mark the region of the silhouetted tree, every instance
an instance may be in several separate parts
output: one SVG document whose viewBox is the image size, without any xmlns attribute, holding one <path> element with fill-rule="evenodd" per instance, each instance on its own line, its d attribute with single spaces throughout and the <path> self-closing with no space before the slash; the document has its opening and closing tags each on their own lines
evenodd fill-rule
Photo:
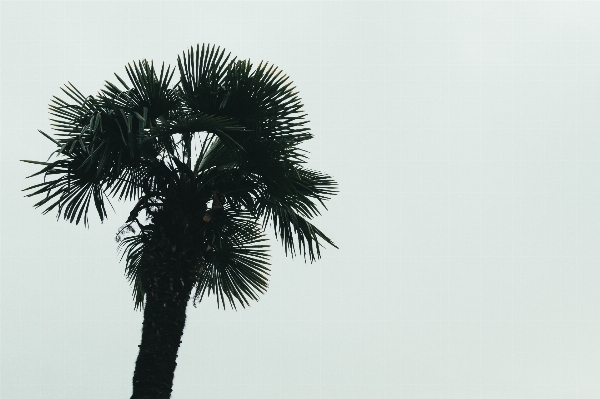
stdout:
<svg viewBox="0 0 600 399">
<path fill-rule="evenodd" d="M 218 48 L 202 45 L 178 58 L 179 83 L 171 84 L 175 69 L 162 65 L 160 73 L 146 60 L 126 66 L 129 84 L 115 74 L 122 88 L 110 82 L 95 96 L 85 96 L 70 83 L 62 89 L 69 99 L 54 98 L 50 105 L 55 136 L 39 131 L 57 146 L 55 160 L 46 162 L 24 161 L 44 165 L 35 175 L 44 175 L 44 181 L 25 190 L 34 190 L 27 196 L 46 195 L 34 206 L 45 207 L 44 214 L 54 209 L 68 221 L 88 225 L 88 210 L 92 202 L 101 220 L 107 217 L 105 202 L 110 197 L 137 201 L 116 237 L 126 262 L 126 275 L 132 284 L 135 306 L 144 311 L 141 345 L 134 372 L 132 399 L 170 398 L 177 355 L 186 318 L 186 307 L 194 289 L 194 302 L 213 293 L 219 306 L 240 304 L 244 307 L 266 290 L 269 272 L 268 256 L 264 230 L 270 222 L 288 254 L 300 253 L 312 261 L 319 257 L 323 241 L 335 247 L 333 242 L 308 221 L 319 213 L 317 206 L 336 192 L 336 184 L 330 176 L 304 167 L 306 154 L 298 146 L 312 137 L 295 88 L 276 67 L 263 63 L 254 68 L 250 62 L 233 59 Z"/>
</svg>

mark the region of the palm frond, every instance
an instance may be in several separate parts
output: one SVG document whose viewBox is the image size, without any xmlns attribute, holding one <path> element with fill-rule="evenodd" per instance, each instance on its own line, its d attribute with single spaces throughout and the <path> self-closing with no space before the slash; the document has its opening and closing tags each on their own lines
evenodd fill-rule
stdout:
<svg viewBox="0 0 600 399">
<path fill-rule="evenodd" d="M 126 263 L 125 274 L 133 289 L 134 309 L 142 309 L 143 307 L 145 292 L 143 284 L 144 277 L 143 262 L 145 247 L 141 234 L 136 234 L 122 239 L 119 241 L 118 250 L 121 254 L 121 261 L 125 257 Z M 128 227 L 128 224 L 121 229 Z M 131 228 L 130 232 L 134 232 Z"/>
<path fill-rule="evenodd" d="M 230 118 L 221 116 L 205 114 L 188 115 L 175 119 L 160 125 L 149 130 L 149 137 L 157 137 L 172 136 L 176 134 L 184 134 L 204 132 L 212 133 L 216 135 L 227 143 L 241 148 L 234 138 L 247 133 L 243 127 L 237 122 Z"/>
<path fill-rule="evenodd" d="M 227 93 L 227 101 L 222 107 L 222 114 L 234 117 L 242 122 L 246 126 L 257 131 L 258 136 L 273 139 L 287 140 L 297 144 L 312 137 L 307 126 L 306 114 L 302 110 L 303 106 L 296 90 L 289 78 L 275 67 L 266 63 L 260 63 L 256 69 L 252 69 L 252 64 L 248 61 L 238 61 L 229 66 L 223 85 Z"/>
<path fill-rule="evenodd" d="M 165 68 L 164 62 L 158 75 L 152 62 L 142 60 L 126 66 L 126 72 L 130 81 L 131 88 L 118 74 L 114 74 L 125 90 L 108 81 L 105 82 L 105 88 L 101 90 L 99 97 L 105 106 L 115 110 L 123 110 L 127 113 L 135 115 L 144 122 L 146 127 L 151 127 L 156 119 L 163 117 L 167 118 L 173 115 L 179 114 L 180 103 L 175 89 L 170 86 L 175 69 Z M 147 109 L 147 114 L 143 116 L 143 109 Z"/>
<path fill-rule="evenodd" d="M 241 212 L 222 218 L 213 240 L 208 243 L 206 256 L 202 266 L 203 270 L 198 282 L 194 299 L 194 303 L 201 300 L 206 293 L 208 297 L 212 293 L 217 297 L 217 303 L 225 307 L 225 299 L 235 310 L 237 301 L 242 307 L 249 306 L 249 299 L 258 300 L 258 294 L 264 293 L 268 286 L 269 265 L 266 239 L 260 227 L 250 214 Z"/>
<path fill-rule="evenodd" d="M 71 82 L 60 89 L 70 98 L 75 102 L 70 103 L 58 97 L 54 96 L 49 106 L 50 114 L 54 117 L 50 119 L 54 130 L 67 133 L 67 137 L 73 134 L 79 134 L 88 126 L 91 119 L 94 115 L 101 111 L 101 107 L 98 101 L 92 96 L 85 97 Z"/>
<path fill-rule="evenodd" d="M 305 217 L 301 216 L 297 210 L 297 204 L 290 203 L 289 198 L 287 202 L 282 200 L 268 197 L 262 197 L 257 200 L 257 213 L 263 217 L 263 228 L 266 228 L 269 221 L 272 222 L 276 237 L 280 239 L 287 255 L 288 253 L 292 256 L 296 255 L 296 247 L 300 255 L 308 256 L 309 260 L 312 262 L 321 257 L 319 248 L 323 247 L 323 241 L 332 246 L 338 248 L 326 235 L 308 221 Z"/>
<path fill-rule="evenodd" d="M 43 199 L 34 204 L 36 208 L 46 206 L 43 212 L 45 214 L 56 208 L 58 209 L 57 219 L 63 214 L 64 219 L 77 224 L 83 219 L 84 225 L 88 226 L 88 210 L 92 198 L 101 221 L 105 219 L 107 215 L 104 203 L 105 198 L 102 179 L 95 175 L 94 171 L 86 171 L 83 166 L 84 160 L 83 156 L 66 159 L 61 159 L 48 164 L 40 171 L 35 174 L 45 174 L 44 182 L 28 187 L 23 191 L 36 190 L 25 196 L 29 197 L 42 194 L 47 194 Z"/>
<path fill-rule="evenodd" d="M 203 44 L 201 48 L 197 44 L 196 50 L 192 47 L 188 50 L 187 55 L 178 56 L 178 66 L 180 74 L 180 87 L 181 95 L 184 100 L 193 113 L 198 113 L 217 114 L 217 113 L 226 97 L 226 93 L 222 86 L 224 77 L 227 72 L 227 68 L 231 63 L 235 62 L 235 58 L 230 61 L 230 54 L 225 55 L 225 50 L 218 47 Z"/>
</svg>

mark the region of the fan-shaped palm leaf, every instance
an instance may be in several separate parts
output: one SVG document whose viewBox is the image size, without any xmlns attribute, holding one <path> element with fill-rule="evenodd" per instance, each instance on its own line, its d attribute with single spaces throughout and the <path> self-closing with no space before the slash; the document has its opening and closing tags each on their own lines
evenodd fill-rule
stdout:
<svg viewBox="0 0 600 399">
<path fill-rule="evenodd" d="M 201 300 L 205 293 L 209 296 L 212 292 L 217 298 L 217 303 L 221 303 L 225 308 L 225 297 L 234 309 L 236 306 L 236 301 L 244 307 L 249 304 L 248 299 L 258 300 L 257 293 L 264 293 L 268 286 L 267 282 L 269 273 L 267 245 L 263 243 L 267 240 L 260 227 L 250 213 L 238 211 L 234 213 L 230 210 L 224 212 L 216 223 L 214 236 L 208 244 L 205 259 L 202 265 L 202 273 L 198 282 L 195 296 L 195 300 Z"/>
</svg>

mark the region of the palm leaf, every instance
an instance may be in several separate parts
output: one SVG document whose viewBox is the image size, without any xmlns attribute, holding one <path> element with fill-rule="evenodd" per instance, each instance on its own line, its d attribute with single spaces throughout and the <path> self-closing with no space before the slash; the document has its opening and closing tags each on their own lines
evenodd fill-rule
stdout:
<svg viewBox="0 0 600 399">
<path fill-rule="evenodd" d="M 167 118 L 174 114 L 178 114 L 180 103 L 176 91 L 170 86 L 175 69 L 166 68 L 163 62 L 159 76 L 152 62 L 142 60 L 126 66 L 126 72 L 130 81 L 131 87 L 120 77 L 115 73 L 117 79 L 126 90 L 121 89 L 113 83 L 106 81 L 104 89 L 100 92 L 99 97 L 105 105 L 115 110 L 119 109 L 136 116 L 143 121 L 145 126 L 151 127 L 154 120 L 163 117 Z M 145 108 L 148 116 L 143 116 Z"/>
<path fill-rule="evenodd" d="M 249 213 L 237 212 L 237 214 L 227 215 L 218 227 L 216 236 L 208 245 L 202 272 L 197 285 L 194 302 L 201 301 L 204 295 L 214 294 L 224 309 L 226 299 L 232 308 L 236 309 L 236 302 L 244 307 L 249 305 L 249 299 L 258 300 L 258 294 L 265 292 L 268 286 L 269 265 L 266 238 L 256 221 Z"/>
<path fill-rule="evenodd" d="M 322 241 L 336 248 L 339 248 L 326 235 L 308 221 L 307 218 L 301 216 L 294 208 L 294 206 L 281 200 L 270 197 L 263 197 L 258 199 L 257 204 L 257 214 L 263 216 L 263 228 L 266 228 L 268 221 L 272 222 L 277 238 L 281 240 L 286 253 L 292 256 L 296 255 L 296 248 L 300 254 L 306 256 L 306 254 L 311 262 L 321 257 L 320 248 L 323 247 Z"/>
<path fill-rule="evenodd" d="M 227 94 L 222 87 L 224 77 L 227 72 L 227 67 L 236 60 L 230 60 L 230 54 L 225 55 L 225 50 L 218 47 L 207 45 L 198 46 L 195 51 L 193 47 L 188 50 L 187 55 L 178 56 L 178 66 L 180 74 L 180 93 L 186 104 L 194 113 L 198 113 L 217 114 Z"/>
<path fill-rule="evenodd" d="M 134 309 L 142 309 L 145 294 L 145 290 L 143 284 L 144 275 L 143 266 L 143 262 L 145 246 L 141 234 L 138 234 L 123 238 L 119 241 L 118 250 L 121 254 L 121 261 L 124 257 L 126 261 L 125 275 L 133 288 Z"/>
</svg>

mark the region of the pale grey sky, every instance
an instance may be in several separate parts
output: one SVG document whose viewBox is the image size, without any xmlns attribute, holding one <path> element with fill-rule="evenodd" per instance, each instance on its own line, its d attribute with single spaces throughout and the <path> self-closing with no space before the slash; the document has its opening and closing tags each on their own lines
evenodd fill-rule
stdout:
<svg viewBox="0 0 600 399">
<path fill-rule="evenodd" d="M 309 398 L 584 399 L 600 396 L 600 2 L 184 2 L 1 2 L 0 224 L 1 228 L 1 399 L 128 398 L 141 334 L 142 313 L 134 311 L 131 291 L 116 253 L 114 235 L 128 214 L 128 205 L 114 202 L 116 211 L 102 226 L 94 215 L 89 230 L 40 213 L 20 190 L 36 182 L 23 179 L 38 169 L 18 159 L 45 160 L 53 147 L 37 130 L 50 131 L 47 104 L 68 80 L 86 94 L 95 94 L 115 72 L 124 77 L 124 64 L 144 58 L 176 66 L 176 57 L 196 43 L 213 43 L 256 63 L 265 60 L 278 66 L 295 81 L 316 137 L 307 147 L 311 152 L 310 165 L 337 178 L 341 191 L 317 223 L 341 248 L 324 250 L 323 259 L 313 265 L 284 257 L 280 243 L 272 242 L 273 265 L 269 291 L 248 309 L 222 312 L 211 297 L 196 308 L 190 306 L 175 377 L 173 398 Z"/>
</svg>

